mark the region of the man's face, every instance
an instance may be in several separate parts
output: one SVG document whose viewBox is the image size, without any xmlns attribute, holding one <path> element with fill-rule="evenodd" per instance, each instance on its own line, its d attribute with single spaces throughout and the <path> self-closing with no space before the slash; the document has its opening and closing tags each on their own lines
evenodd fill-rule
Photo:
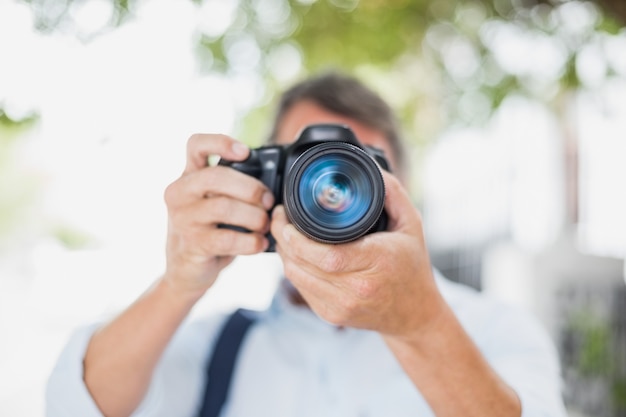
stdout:
<svg viewBox="0 0 626 417">
<path fill-rule="evenodd" d="M 391 166 L 393 172 L 397 166 L 392 149 L 389 145 L 387 138 L 379 131 L 371 128 L 351 118 L 331 112 L 323 108 L 311 101 L 300 101 L 293 105 L 289 111 L 284 115 L 279 125 L 276 139 L 276 143 L 281 145 L 288 144 L 294 141 L 302 129 L 308 125 L 322 123 L 329 123 L 344 124 L 350 127 L 360 142 L 365 145 L 376 147 L 383 151 Z"/>
</svg>

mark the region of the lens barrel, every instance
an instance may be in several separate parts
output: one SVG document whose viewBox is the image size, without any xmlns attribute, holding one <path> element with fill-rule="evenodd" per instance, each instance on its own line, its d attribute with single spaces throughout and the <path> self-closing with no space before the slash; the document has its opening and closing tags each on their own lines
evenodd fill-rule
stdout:
<svg viewBox="0 0 626 417">
<path fill-rule="evenodd" d="M 362 149 L 349 143 L 341 142 L 326 142 L 309 148 L 296 159 L 284 180 L 284 192 L 283 199 L 287 215 L 296 228 L 302 233 L 315 240 L 326 243 L 345 243 L 359 238 L 379 224 L 383 213 L 385 192 L 384 183 L 380 169 L 372 157 Z"/>
</svg>

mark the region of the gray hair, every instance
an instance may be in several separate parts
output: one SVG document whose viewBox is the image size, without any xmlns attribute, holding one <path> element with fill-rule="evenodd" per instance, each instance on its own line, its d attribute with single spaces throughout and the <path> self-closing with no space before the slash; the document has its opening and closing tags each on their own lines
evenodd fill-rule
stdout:
<svg viewBox="0 0 626 417">
<path fill-rule="evenodd" d="M 376 93 L 355 78 L 335 72 L 326 72 L 296 84 L 282 94 L 279 102 L 272 130 L 269 139 L 270 143 L 276 142 L 280 124 L 285 115 L 296 103 L 304 101 L 311 101 L 325 109 L 337 114 L 354 119 L 361 123 L 382 133 L 388 141 L 398 165 L 396 169 L 402 174 L 406 172 L 406 155 L 405 146 L 401 138 L 397 120 L 389 105 Z"/>
</svg>

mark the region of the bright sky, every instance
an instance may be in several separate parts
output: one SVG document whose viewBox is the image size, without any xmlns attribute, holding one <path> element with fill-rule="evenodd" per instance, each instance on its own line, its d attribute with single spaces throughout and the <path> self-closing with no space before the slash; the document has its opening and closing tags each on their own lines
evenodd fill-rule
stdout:
<svg viewBox="0 0 626 417">
<path fill-rule="evenodd" d="M 184 144 L 188 136 L 195 131 L 230 132 L 233 121 L 233 104 L 227 83 L 214 78 L 196 76 L 192 51 L 192 7 L 185 2 L 173 7 L 164 1 L 145 4 L 140 19 L 85 45 L 70 37 L 38 35 L 32 32 L 29 13 L 22 7 L 4 5 L 8 13 L 3 12 L 0 37 L 3 41 L 3 59 L 11 65 L 3 65 L 0 89 L 5 97 L 7 110 L 16 117 L 32 109 L 41 113 L 41 122 L 33 148 L 26 156 L 27 160 L 52 176 L 48 210 L 68 217 L 78 226 L 90 228 L 98 227 L 97 234 L 113 238 L 119 231 L 120 212 L 130 211 L 129 216 L 147 212 L 149 220 L 161 214 L 136 205 L 141 203 L 135 196 L 145 196 L 159 189 L 180 173 L 184 160 Z M 104 219 L 99 208 L 104 205 L 120 209 Z M 180 22 L 180 28 L 172 27 L 172 22 Z M 137 218 L 140 227 L 145 218 Z M 75 198 L 79 189 L 82 199 Z"/>
<path fill-rule="evenodd" d="M 163 269 L 162 256 L 166 226 L 166 213 L 162 198 L 164 188 L 179 175 L 184 165 L 186 139 L 194 132 L 232 132 L 236 107 L 252 100 L 251 96 L 228 80 L 196 74 L 193 32 L 203 15 L 189 2 L 154 1 L 143 4 L 137 19 L 84 45 L 71 36 L 37 34 L 32 30 L 31 13 L 23 6 L 12 3 L 0 5 L 0 40 L 5 64 L 0 67 L 0 87 L 7 111 L 11 116 L 18 117 L 35 109 L 41 116 L 41 122 L 24 149 L 24 164 L 39 172 L 45 182 L 45 194 L 41 208 L 43 217 L 63 223 L 94 236 L 100 249 L 117 253 L 125 259 L 125 265 L 136 265 L 140 274 L 135 280 L 140 287 Z M 82 10 L 83 21 L 98 24 L 97 16 L 102 6 L 95 2 L 91 10 Z M 119 265 L 110 265 L 112 274 Z M 58 254 L 50 257 L 58 261 Z"/>
<path fill-rule="evenodd" d="M 214 19 L 220 15 L 199 14 L 191 2 L 171 2 L 161 0 L 143 3 L 137 19 L 86 44 L 64 35 L 40 35 L 33 31 L 30 11 L 15 2 L 0 2 L 0 99 L 9 115 L 17 119 L 34 110 L 41 115 L 40 123 L 19 149 L 20 165 L 43 180 L 45 193 L 36 211 L 41 218 L 71 226 L 94 237 L 94 248 L 70 252 L 53 241 L 39 241 L 27 252 L 18 252 L 0 264 L 0 415 L 36 417 L 42 415 L 44 381 L 60 349 L 73 327 L 113 312 L 132 301 L 163 271 L 166 218 L 163 190 L 181 174 L 184 164 L 186 139 L 194 132 L 232 133 L 236 107 L 243 107 L 253 99 L 252 91 L 225 79 L 197 75 L 193 50 L 193 31 L 202 19 Z M 197 306 L 196 313 L 241 304 L 260 309 L 270 300 L 279 266 L 272 254 L 238 259 L 215 290 Z M 95 8 L 83 11 L 83 21 L 96 26 L 104 3 L 91 2 Z"/>
</svg>

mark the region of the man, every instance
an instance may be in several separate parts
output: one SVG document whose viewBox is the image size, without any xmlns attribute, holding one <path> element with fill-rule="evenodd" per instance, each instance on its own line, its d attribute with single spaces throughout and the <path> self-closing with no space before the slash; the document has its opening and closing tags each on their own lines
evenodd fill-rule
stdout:
<svg viewBox="0 0 626 417">
<path fill-rule="evenodd" d="M 499 416 L 565 416 L 559 389 L 559 372 L 556 354 L 548 338 L 536 324 L 521 313 L 488 300 L 484 296 L 439 277 L 431 266 L 419 215 L 402 185 L 406 170 L 404 155 L 391 110 L 377 95 L 352 78 L 329 73 L 300 83 L 283 95 L 270 141 L 284 145 L 294 140 L 303 127 L 316 123 L 348 124 L 362 143 L 383 149 L 395 175 L 383 171 L 386 192 L 385 209 L 389 219 L 387 231 L 369 234 L 348 244 L 328 245 L 308 239 L 290 224 L 281 205 L 274 207 L 274 197 L 259 180 L 225 166 L 207 166 L 207 157 L 214 154 L 231 161 L 245 161 L 250 149 L 225 135 L 197 134 L 189 139 L 185 172 L 164 192 L 169 214 L 166 272 L 144 295 L 110 323 L 78 332 L 67 346 L 50 378 L 47 393 L 48 416 L 196 416 L 205 403 L 204 385 L 224 385 L 221 380 L 208 380 L 205 370 L 225 318 L 219 317 L 182 325 L 193 306 L 213 285 L 222 269 L 237 255 L 261 253 L 268 247 L 267 231 L 274 235 L 286 278 L 269 310 L 260 315 L 250 330 L 239 355 L 221 416 Z M 221 223 L 247 228 L 250 234 L 221 227 Z"/>
</svg>

